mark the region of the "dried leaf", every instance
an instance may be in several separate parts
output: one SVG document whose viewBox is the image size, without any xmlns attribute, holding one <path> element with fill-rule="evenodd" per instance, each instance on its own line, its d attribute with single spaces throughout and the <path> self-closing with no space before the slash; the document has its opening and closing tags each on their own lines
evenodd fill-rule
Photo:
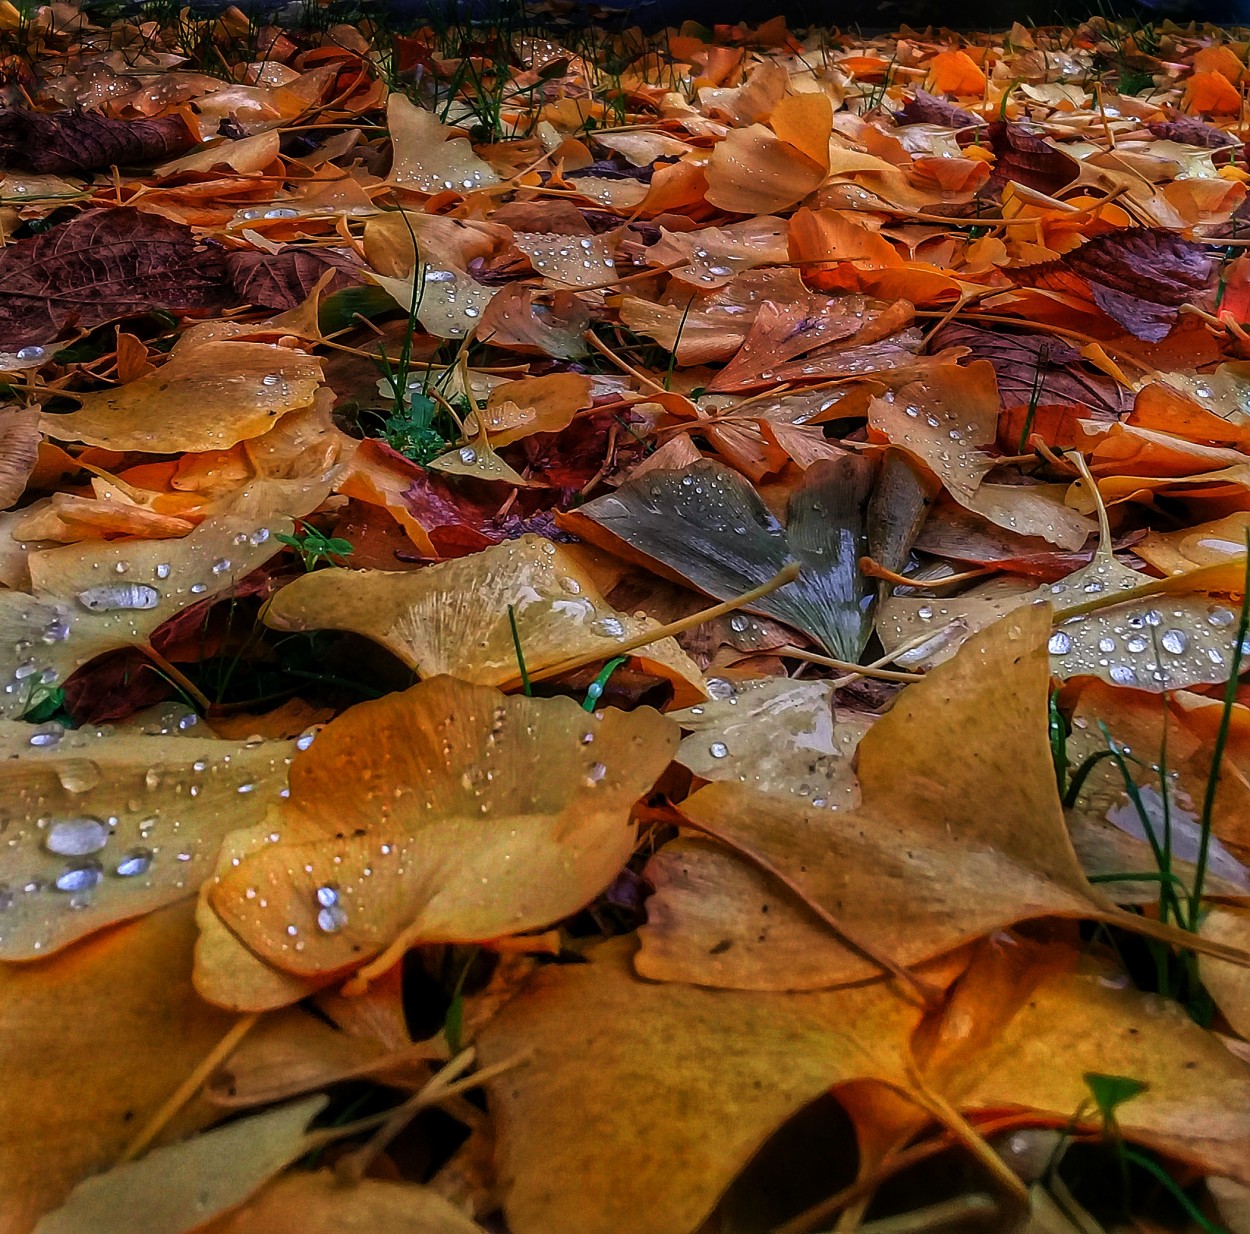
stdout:
<svg viewBox="0 0 1250 1234">
<path fill-rule="evenodd" d="M 316 1096 L 242 1119 L 171 1146 L 156 1149 L 143 1158 L 117 1166 L 78 1185 L 62 1207 L 42 1218 L 32 1234 L 177 1234 L 201 1228 L 205 1221 L 239 1206 L 266 1181 L 307 1151 L 312 1141 L 304 1132 L 308 1123 L 327 1104 L 324 1097 Z"/>
<path fill-rule="evenodd" d="M 213 247 L 197 241 L 190 228 L 150 213 L 122 207 L 88 210 L 42 234 L 7 244 L 0 255 L 0 283 L 6 290 L 0 310 L 0 332 L 9 348 L 48 344 L 70 326 L 91 329 L 111 320 L 159 309 L 187 312 L 219 310 L 231 304 L 221 254 Z"/>
<path fill-rule="evenodd" d="M 790 995 L 704 990 L 685 984 L 658 984 L 639 979 L 632 970 L 633 941 L 621 937 L 592 948 L 588 963 L 541 969 L 486 1027 L 477 1045 L 487 1066 L 521 1056 L 516 1068 L 486 1085 L 498 1124 L 497 1160 L 504 1183 L 503 1211 L 514 1234 L 687 1234 L 698 1229 L 730 1182 L 782 1122 L 834 1085 L 869 1076 L 904 1085 L 903 1051 L 920 1013 L 884 983 L 826 993 Z"/>
<path fill-rule="evenodd" d="M 0 1110 L 7 1124 L 23 1132 L 0 1138 L 0 1186 L 6 1198 L 0 1228 L 7 1234 L 27 1234 L 40 1216 L 63 1202 L 75 1184 L 114 1163 L 127 1144 L 230 1028 L 231 1017 L 199 1000 L 190 983 L 190 956 L 195 934 L 189 905 L 179 905 L 105 932 L 66 952 L 34 965 L 0 966 L 0 1044 L 7 1080 L 0 1093 Z M 89 1069 L 77 1065 L 83 1057 L 92 1060 Z"/>
<path fill-rule="evenodd" d="M 0 108 L 0 168 L 18 168 L 42 174 L 80 175 L 117 165 L 123 167 L 165 159 L 195 144 L 196 139 L 180 115 L 174 114 L 152 119 L 115 120 L 95 112 L 71 111 L 48 114 L 24 109 Z"/>
</svg>

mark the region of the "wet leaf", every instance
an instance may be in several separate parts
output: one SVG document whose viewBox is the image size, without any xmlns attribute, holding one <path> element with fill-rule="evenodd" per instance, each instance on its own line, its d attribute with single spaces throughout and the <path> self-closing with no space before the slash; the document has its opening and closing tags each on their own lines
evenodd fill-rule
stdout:
<svg viewBox="0 0 1250 1234">
<path fill-rule="evenodd" d="M 306 977 L 350 971 L 382 954 L 420 942 L 485 941 L 549 924 L 582 907 L 609 883 L 630 855 L 635 837 L 628 810 L 667 765 L 678 742 L 675 726 L 649 709 L 589 715 L 571 700 L 506 697 L 490 689 L 439 677 L 384 699 L 358 705 L 327 726 L 291 769 L 291 796 L 283 809 L 321 833 L 316 841 L 268 844 L 221 878 L 208 896 L 212 908 L 251 951 L 283 971 Z M 532 767 L 541 757 L 545 774 L 535 779 Z"/>
<path fill-rule="evenodd" d="M 0 591 L 0 716 L 20 717 L 37 689 L 65 681 L 75 670 L 110 649 L 145 644 L 159 626 L 192 605 L 235 589 L 247 574 L 283 548 L 275 534 L 291 532 L 294 518 L 310 513 L 328 493 L 328 481 L 258 481 L 239 492 L 220 514 L 206 520 L 182 539 L 108 542 L 96 541 L 33 552 L 27 560 L 34 594 Z"/>
<path fill-rule="evenodd" d="M 340 628 L 354 630 L 383 644 L 424 678 L 446 673 L 484 685 L 516 688 L 522 681 L 508 612 L 511 607 L 528 672 L 537 673 L 573 657 L 597 653 L 605 661 L 617 654 L 615 646 L 659 623 L 619 613 L 606 603 L 592 579 L 567 549 L 535 535 L 527 536 L 410 574 L 375 571 L 324 570 L 300 578 L 277 594 L 266 611 L 266 622 L 282 629 Z M 705 696 L 701 673 L 672 639 L 667 637 L 631 653 L 643 669 L 671 682 L 679 702 L 693 702 Z"/>
<path fill-rule="evenodd" d="M 0 281 L 6 289 L 0 320 L 6 348 L 47 345 L 71 326 L 89 330 L 108 321 L 160 309 L 188 312 L 220 310 L 231 304 L 220 253 L 213 247 L 198 241 L 189 228 L 156 215 L 121 207 L 86 210 L 70 221 L 38 235 L 6 245 L 0 257 Z"/>
<path fill-rule="evenodd" d="M 270 343 L 209 342 L 173 357 L 156 371 L 118 388 L 79 396 L 81 410 L 42 418 L 41 429 L 52 437 L 116 449 L 163 453 L 174 450 L 219 450 L 268 432 L 282 414 L 311 405 L 321 379 L 321 363 L 309 355 Z"/>
<path fill-rule="evenodd" d="M 7 841 L 0 860 L 0 961 L 36 960 L 106 926 L 194 895 L 211 870 L 223 835 L 260 819 L 286 788 L 288 763 L 295 752 L 294 742 L 223 742 L 210 737 L 97 735 L 90 730 L 66 731 L 54 723 L 37 727 L 0 721 L 0 732 L 15 752 L 0 764 L 0 812 Z"/>
<path fill-rule="evenodd" d="M 803 566 L 799 578 L 758 601 L 751 609 L 804 631 L 833 654 L 856 661 L 867 637 L 870 592 L 857 564 L 866 547 L 864 513 L 871 484 L 871 471 L 857 458 L 814 463 L 791 497 L 789 527 L 783 529 L 749 484 L 726 466 L 707 459 L 679 471 L 652 471 L 621 486 L 614 495 L 596 499 L 561 519 L 570 529 L 609 548 L 623 543 L 636 555 L 661 564 L 667 572 L 721 600 L 728 599 L 770 579 L 792 559 Z"/>
<path fill-rule="evenodd" d="M 181 116 L 176 114 L 151 119 L 115 120 L 96 112 L 70 111 L 48 114 L 24 109 L 0 108 L 0 167 L 63 175 L 79 175 L 109 168 L 166 159 L 195 144 L 196 139 Z"/>
<path fill-rule="evenodd" d="M 717 678 L 711 700 L 667 715 L 687 731 L 675 759 L 703 780 L 741 782 L 768 794 L 794 795 L 816 807 L 849 809 L 859 804 L 858 780 L 853 769 L 853 752 L 875 717 L 835 709 L 831 682 L 796 682 L 783 677 L 733 683 Z"/>
</svg>

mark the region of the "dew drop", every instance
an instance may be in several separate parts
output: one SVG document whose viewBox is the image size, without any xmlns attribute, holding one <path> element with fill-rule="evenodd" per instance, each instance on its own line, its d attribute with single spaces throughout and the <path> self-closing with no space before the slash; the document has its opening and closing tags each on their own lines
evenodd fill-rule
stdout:
<svg viewBox="0 0 1250 1234">
<path fill-rule="evenodd" d="M 1053 632 L 1048 643 L 1048 649 L 1051 655 L 1066 655 L 1071 651 L 1072 645 L 1071 637 L 1065 632 L 1061 630 Z"/>
<path fill-rule="evenodd" d="M 712 743 L 709 747 L 709 753 L 713 758 L 720 759 L 728 756 L 728 747 L 723 743 L 718 741 Z"/>
<path fill-rule="evenodd" d="M 98 852 L 105 847 L 110 835 L 109 827 L 100 819 L 92 815 L 57 821 L 48 831 L 44 843 L 48 851 L 63 856 L 84 856 Z"/>
<path fill-rule="evenodd" d="M 102 875 L 102 868 L 99 862 L 94 860 L 70 863 L 55 880 L 55 887 L 62 892 L 75 893 L 90 891 L 99 883 Z"/>
<path fill-rule="evenodd" d="M 123 877 L 133 877 L 145 873 L 150 867 L 153 855 L 150 849 L 142 848 L 135 848 L 130 850 L 119 860 L 115 870 L 116 875 Z"/>
<path fill-rule="evenodd" d="M 1188 635 L 1183 631 L 1178 629 L 1170 629 L 1162 635 L 1160 640 L 1161 646 L 1167 651 L 1176 655 L 1181 655 L 1187 650 L 1189 643 Z"/>
<path fill-rule="evenodd" d="M 79 592 L 77 598 L 82 606 L 92 612 L 147 610 L 157 607 L 161 598 L 160 593 L 154 588 L 145 584 L 129 583 L 115 583 L 102 585 Z"/>
</svg>

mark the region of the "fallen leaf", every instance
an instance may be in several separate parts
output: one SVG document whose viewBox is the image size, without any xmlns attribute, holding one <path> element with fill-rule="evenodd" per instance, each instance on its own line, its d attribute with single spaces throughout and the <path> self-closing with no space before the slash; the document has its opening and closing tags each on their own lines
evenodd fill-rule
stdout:
<svg viewBox="0 0 1250 1234">
<path fill-rule="evenodd" d="M 642 980 L 632 971 L 633 940 L 620 938 L 593 947 L 587 963 L 541 969 L 483 1030 L 477 1044 L 487 1066 L 517 1058 L 517 1066 L 486 1084 L 498 1128 L 497 1160 L 504 1186 L 503 1208 L 510 1228 L 519 1234 L 693 1234 L 754 1153 L 784 1121 L 833 1086 L 866 1076 L 904 1084 L 904 1046 L 920 1013 L 884 983 L 824 993 L 780 995 L 746 991 L 711 991 L 685 984 L 659 984 Z"/>
<path fill-rule="evenodd" d="M 560 518 L 561 525 L 610 549 L 623 545 L 649 563 L 660 562 L 668 574 L 725 601 L 769 580 L 792 559 L 803 565 L 798 578 L 752 604 L 749 610 L 773 617 L 810 635 L 833 654 L 856 661 L 868 636 L 867 620 L 872 594 L 859 571 L 858 561 L 866 546 L 863 520 L 872 476 L 859 458 L 814 463 L 791 497 L 789 526 L 783 529 L 747 481 L 723 465 L 706 459 L 680 471 L 652 471 L 619 487 L 615 494 L 596 499 Z"/>
<path fill-rule="evenodd" d="M 425 678 L 447 673 L 478 684 L 514 688 L 523 680 L 508 612 L 511 607 L 527 671 L 535 674 L 571 658 L 591 655 L 610 660 L 620 643 L 659 624 L 615 611 L 602 597 L 592 579 L 565 548 L 533 534 L 413 573 L 325 570 L 306 575 L 278 592 L 266 610 L 265 621 L 280 629 L 345 628 L 375 639 Z M 685 704 L 706 697 L 701 674 L 673 639 L 665 638 L 630 653 L 644 670 L 672 683 L 677 700 Z"/>
<path fill-rule="evenodd" d="M 41 234 L 7 244 L 0 255 L 0 281 L 6 289 L 0 319 L 6 348 L 47 345 L 70 326 L 91 329 L 110 320 L 160 309 L 188 312 L 221 310 L 231 303 L 219 250 L 196 239 L 190 228 L 149 213 L 120 207 L 88 210 Z"/>
<path fill-rule="evenodd" d="M 112 1165 L 129 1142 L 229 1029 L 233 1018 L 197 998 L 190 981 L 190 959 L 195 933 L 189 904 L 171 907 L 98 935 L 65 952 L 32 965 L 0 965 L 0 1045 L 8 1077 L 0 1102 L 5 1119 L 23 1132 L 0 1140 L 0 1183 L 6 1199 L 0 1225 L 5 1234 L 28 1234 L 41 1215 L 63 1203 L 76 1183 Z M 72 1059 L 91 1059 L 89 1068 L 78 1068 Z M 64 1049 L 67 1041 L 75 1043 L 72 1056 Z"/>
<path fill-rule="evenodd" d="M 173 357 L 153 373 L 115 389 L 80 395 L 80 411 L 42 417 L 41 427 L 49 436 L 115 449 L 162 453 L 173 451 L 225 449 L 239 441 L 260 436 L 273 427 L 278 416 L 310 405 L 321 381 L 321 361 L 301 352 L 269 343 L 209 342 Z"/>
<path fill-rule="evenodd" d="M 823 810 L 726 782 L 705 786 L 681 805 L 682 813 L 770 863 L 860 939 L 901 965 L 915 965 L 1017 921 L 1046 916 L 1104 918 L 1111 904 L 1085 880 L 1065 827 L 1046 738 L 1048 613 L 1040 606 L 1017 611 L 969 641 L 961 653 L 906 690 L 860 741 L 856 759 L 863 805 L 853 812 Z M 637 965 L 645 977 L 742 989 L 819 989 L 866 978 L 881 971 L 763 873 L 731 850 L 701 836 L 669 843 L 648 863 L 647 876 L 658 889 L 650 900 Z"/>
<path fill-rule="evenodd" d="M 272 1183 L 235 1212 L 203 1228 L 205 1234 L 342 1234 L 371 1230 L 393 1234 L 481 1234 L 482 1228 L 429 1187 L 365 1178 L 352 1185 L 343 1185 L 331 1170 L 313 1172 L 293 1171 Z"/>
<path fill-rule="evenodd" d="M 13 167 L 45 174 L 80 175 L 117 165 L 125 167 L 169 157 L 193 145 L 196 139 L 181 116 L 176 114 L 151 119 L 118 120 L 93 112 L 75 110 L 48 114 L 25 109 L 0 108 L 0 167 Z"/>
<path fill-rule="evenodd" d="M 125 1212 L 125 1228 L 135 1234 L 179 1234 L 203 1227 L 205 1221 L 242 1204 L 270 1178 L 306 1152 L 313 1142 L 304 1129 L 326 1104 L 324 1096 L 316 1096 L 227 1124 L 180 1143 L 153 1150 L 144 1157 L 118 1166 L 79 1184 L 62 1207 L 42 1218 L 32 1234 L 105 1234 L 118 1228 L 118 1212 Z"/>
<path fill-rule="evenodd" d="M 583 906 L 608 884 L 627 860 L 635 839 L 628 810 L 667 765 L 678 742 L 675 726 L 649 709 L 588 715 L 571 700 L 506 697 L 493 690 L 439 677 L 383 699 L 358 705 L 327 726 L 291 769 L 291 796 L 284 808 L 320 832 L 315 842 L 273 843 L 243 859 L 212 888 L 208 901 L 230 930 L 263 960 L 297 976 L 340 973 L 417 942 L 485 941 L 550 924 Z M 532 760 L 541 757 L 546 771 L 535 780 Z"/>
</svg>

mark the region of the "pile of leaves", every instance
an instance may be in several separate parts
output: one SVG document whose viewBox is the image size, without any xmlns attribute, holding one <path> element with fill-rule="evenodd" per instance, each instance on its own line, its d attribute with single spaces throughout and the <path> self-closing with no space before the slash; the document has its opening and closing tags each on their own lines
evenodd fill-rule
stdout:
<svg viewBox="0 0 1250 1234">
<path fill-rule="evenodd" d="M 1250 279 L 1245 40 L 1218 29 L 1109 23 L 975 35 L 904 31 L 874 39 L 782 25 L 641 30 L 525 11 L 406 30 L 309 6 L 298 20 L 147 5 L 133 13 L 0 3 L 0 1054 L 0 1232 L 265 1234 L 353 1229 L 452 1234 L 800 1234 L 815 1230 L 1250 1231 L 1250 633 Z"/>
</svg>

